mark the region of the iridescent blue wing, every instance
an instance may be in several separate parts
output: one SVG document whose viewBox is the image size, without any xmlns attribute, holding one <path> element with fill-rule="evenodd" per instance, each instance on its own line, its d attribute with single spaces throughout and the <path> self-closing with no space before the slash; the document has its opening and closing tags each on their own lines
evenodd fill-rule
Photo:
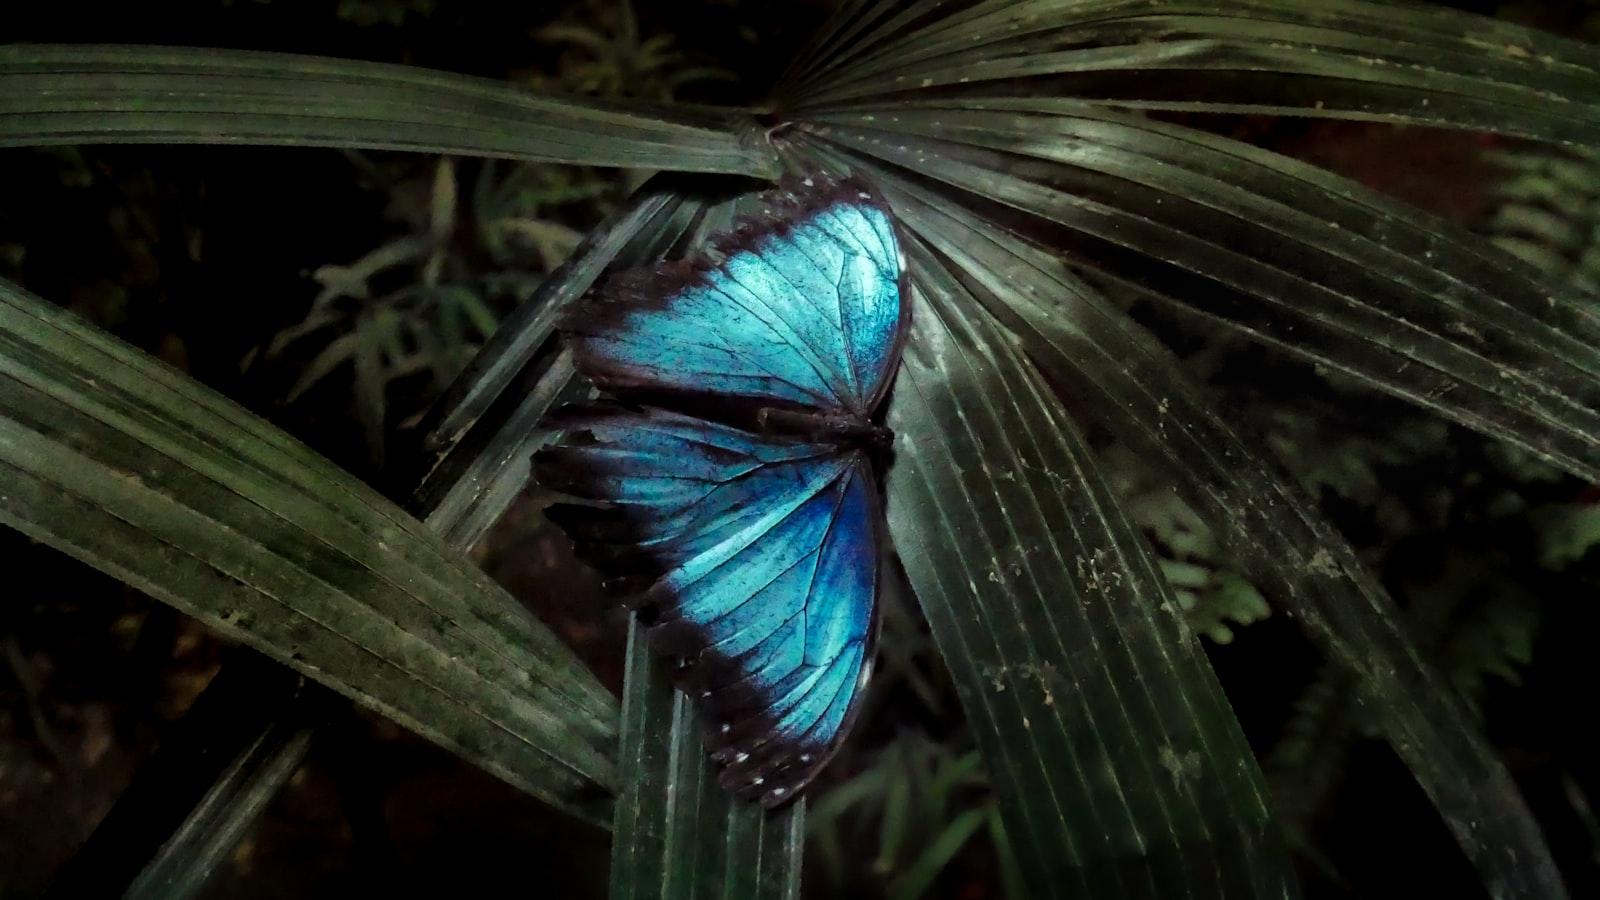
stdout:
<svg viewBox="0 0 1600 900">
<path fill-rule="evenodd" d="M 852 413 L 865 420 L 887 391 L 904 336 L 908 305 L 902 301 L 900 252 L 887 208 L 866 183 L 813 175 L 769 195 L 769 205 L 698 258 L 614 278 L 592 301 L 578 305 L 563 324 L 581 370 L 605 391 L 688 394 Z"/>
<path fill-rule="evenodd" d="M 721 783 L 741 796 L 773 805 L 789 800 L 822 766 L 847 729 L 868 678 L 879 578 L 881 516 L 876 482 L 863 452 L 769 436 L 657 409 L 599 405 L 566 410 L 556 423 L 562 437 L 535 457 L 539 482 L 586 502 L 553 507 L 549 513 L 573 535 L 581 553 L 614 577 L 646 626 L 653 648 L 673 659 L 678 682 L 701 706 L 714 758 L 722 764 Z"/>
</svg>

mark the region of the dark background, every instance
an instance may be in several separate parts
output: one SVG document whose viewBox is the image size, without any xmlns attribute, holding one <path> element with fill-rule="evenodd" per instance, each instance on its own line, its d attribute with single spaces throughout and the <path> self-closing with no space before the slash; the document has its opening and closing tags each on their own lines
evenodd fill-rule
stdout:
<svg viewBox="0 0 1600 900">
<path fill-rule="evenodd" d="M 251 148 L 97 147 L 0 151 L 0 272 L 186 371 L 382 486 L 414 482 L 411 423 L 481 337 L 477 315 L 503 316 L 577 235 L 616 207 L 635 177 L 571 167 L 492 165 L 397 154 Z M 1600 782 L 1587 732 L 1595 683 L 1597 494 L 1501 445 L 1333 379 L 1169 309 L 1123 297 L 1130 311 L 1157 330 L 1301 479 L 1392 590 L 1419 642 L 1471 701 L 1537 814 L 1576 896 L 1600 896 L 1600 830 L 1592 806 Z M 69 2 L 0 11 L 0 41 L 133 42 L 301 52 L 417 65 L 597 94 L 755 103 L 792 49 L 824 16 L 826 3 L 682 0 L 625 7 L 609 2 L 188 0 L 107 7 Z M 0 531 L 0 896 L 39 895 L 232 651 L 187 618 L 53 551 Z M 1476 895 L 1482 890 L 1426 799 L 1288 620 L 1267 612 L 1211 546 L 1208 532 L 1115 445 L 1101 441 L 1107 466 L 1175 578 L 1276 791 L 1311 893 L 1320 896 Z M 571 897 L 603 896 L 608 840 L 376 717 L 343 713 L 211 886 L 214 896 L 328 896 L 387 887 L 407 894 L 499 885 Z M 1537 161 L 1550 152 L 1455 132 L 1251 117 L 1190 121 L 1330 168 L 1489 235 L 1527 240 L 1508 156 Z M 857 735 L 822 787 L 873 777 L 922 791 L 921 768 L 954 765 L 973 748 L 926 632 L 908 605 L 890 619 L 885 672 Z M 483 564 L 583 654 L 607 684 L 620 685 L 621 624 L 528 496 L 479 548 Z M 807 891 L 814 896 L 878 896 L 946 821 L 891 822 L 883 792 L 814 818 Z M 376 303 L 436 339 L 365 386 L 326 348 Z M 336 271 L 440 222 L 440 183 L 455 184 L 456 203 L 435 246 L 361 278 L 371 298 L 332 296 L 325 326 L 295 333 Z M 1600 31 L 1595 3 L 1504 4 L 1482 0 L 1454 5 L 1593 40 Z M 998 897 L 996 849 L 981 834 L 946 868 L 933 897 Z M 1558 266 L 1600 242 L 1600 208 L 1544 239 Z M 981 777 L 965 781 L 945 800 L 950 811 L 986 801 Z"/>
</svg>

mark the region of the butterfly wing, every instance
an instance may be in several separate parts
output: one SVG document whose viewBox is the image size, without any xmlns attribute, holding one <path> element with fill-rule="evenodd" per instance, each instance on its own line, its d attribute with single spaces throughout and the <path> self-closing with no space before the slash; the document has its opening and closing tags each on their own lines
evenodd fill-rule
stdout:
<svg viewBox="0 0 1600 900">
<path fill-rule="evenodd" d="M 869 673 L 879 579 L 880 501 L 871 468 L 863 453 L 762 435 L 657 409 L 596 405 L 564 412 L 561 437 L 535 458 L 539 481 L 588 503 L 554 506 L 550 514 L 573 535 L 582 553 L 621 581 L 655 648 L 675 659 L 675 677 L 701 707 L 724 787 L 772 806 L 791 798 L 820 769 L 848 728 Z"/>
<path fill-rule="evenodd" d="M 901 292 L 901 254 L 886 206 L 864 182 L 815 176 L 786 183 L 759 216 L 745 222 L 703 257 L 614 278 L 592 302 L 579 305 L 563 324 L 580 368 L 602 389 L 615 392 L 643 391 L 712 396 L 847 412 L 865 419 L 883 396 L 897 362 L 909 311 Z"/>
</svg>

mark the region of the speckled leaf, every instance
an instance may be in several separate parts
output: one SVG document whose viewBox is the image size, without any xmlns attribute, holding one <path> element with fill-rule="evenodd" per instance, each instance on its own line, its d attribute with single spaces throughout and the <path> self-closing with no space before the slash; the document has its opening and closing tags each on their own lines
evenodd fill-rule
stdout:
<svg viewBox="0 0 1600 900">
<path fill-rule="evenodd" d="M 1079 433 L 1033 366 L 969 293 L 914 239 L 909 256 L 917 290 L 911 337 L 887 419 L 896 434 L 896 460 L 887 481 L 891 534 L 952 674 L 992 776 L 1013 845 L 1036 894 L 1143 897 L 1292 897 L 1295 883 L 1267 809 L 1261 775 L 1209 665 L 1145 547 L 1120 513 Z"/>
<path fill-rule="evenodd" d="M 867 166 L 884 179 L 881 184 L 903 221 L 960 271 L 986 308 L 1007 324 L 1033 359 L 1101 424 L 1151 462 L 1159 464 L 1195 507 L 1217 524 L 1238 560 L 1337 663 L 1362 681 L 1365 706 L 1378 712 L 1393 746 L 1429 794 L 1495 897 L 1562 897 L 1563 887 L 1538 827 L 1511 778 L 1448 687 L 1422 659 L 1398 619 L 1394 603 L 1300 489 L 1217 412 L 1163 346 L 1069 271 L 1054 254 L 990 224 L 936 193 Z"/>
</svg>

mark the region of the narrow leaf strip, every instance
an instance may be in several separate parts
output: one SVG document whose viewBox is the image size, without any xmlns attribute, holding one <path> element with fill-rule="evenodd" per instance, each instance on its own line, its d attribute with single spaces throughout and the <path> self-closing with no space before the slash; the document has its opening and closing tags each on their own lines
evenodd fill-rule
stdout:
<svg viewBox="0 0 1600 900">
<path fill-rule="evenodd" d="M 578 398 L 569 391 L 587 389 L 586 385 L 568 389 L 575 375 L 570 358 L 553 350 L 554 324 L 563 311 L 596 284 L 606 271 L 637 266 L 654 259 L 681 240 L 701 209 L 699 202 L 686 201 L 681 179 L 658 176 L 641 189 L 626 210 L 596 232 L 505 322 L 436 405 L 425 447 L 427 473 L 413 506 L 429 525 L 458 546 L 469 547 L 496 521 L 529 481 L 531 456 L 547 436 L 538 426 L 547 412 L 560 403 Z"/>
<path fill-rule="evenodd" d="M 670 109 L 603 102 L 589 98 L 538 96 L 492 81 L 410 67 L 280 54 L 137 46 L 17 45 L 0 46 L 0 146 L 105 143 L 217 143 L 378 148 L 581 164 L 768 175 L 776 165 L 769 147 L 750 138 L 750 125 L 731 112 L 681 106 Z"/>
<path fill-rule="evenodd" d="M 528 381 L 527 366 L 549 345 L 556 320 L 567 305 L 591 290 L 608 268 L 627 268 L 648 257 L 652 248 L 668 245 L 682 234 L 686 212 L 682 207 L 682 194 L 658 175 L 635 195 L 622 211 L 590 233 L 568 258 L 542 281 L 533 296 L 510 314 L 435 404 L 423 424 L 428 433 L 424 448 L 430 455 L 430 478 L 440 480 L 431 472 L 512 386 Z"/>
<path fill-rule="evenodd" d="M 179 722 L 164 732 L 158 749 L 142 764 L 133 782 L 118 795 L 116 803 L 51 883 L 50 896 L 65 898 L 89 896 L 187 897 L 196 894 L 262 809 L 296 770 L 311 742 L 313 727 L 328 716 L 330 695 L 297 675 L 245 649 L 225 659 L 223 666 Z"/>
<path fill-rule="evenodd" d="M 854 0 L 841 6 L 819 36 L 816 44 L 807 51 L 774 90 L 773 95 L 791 102 L 796 99 L 810 97 L 826 86 L 836 83 L 835 73 L 845 70 L 850 62 L 859 60 L 871 51 L 880 51 L 884 44 L 916 23 L 936 14 L 947 4 L 946 0 L 916 0 L 902 4 L 873 2 L 869 0 Z M 872 52 L 868 58 L 877 58 L 879 52 Z"/>
<path fill-rule="evenodd" d="M 627 775 L 615 810 L 610 897 L 614 900 L 688 900 L 693 897 L 708 900 L 795 900 L 799 897 L 805 799 L 771 813 L 735 799 L 717 785 L 691 704 L 671 683 L 652 656 L 636 621 L 630 624 L 623 714 L 622 769 Z"/>
<path fill-rule="evenodd" d="M 136 878 L 123 896 L 140 900 L 176 900 L 199 895 L 216 869 L 226 863 L 262 813 L 294 775 L 309 750 L 316 730 L 308 723 L 296 729 L 290 721 L 276 721 L 230 765 L 203 798 L 191 818 L 187 819 Z"/>
</svg>

